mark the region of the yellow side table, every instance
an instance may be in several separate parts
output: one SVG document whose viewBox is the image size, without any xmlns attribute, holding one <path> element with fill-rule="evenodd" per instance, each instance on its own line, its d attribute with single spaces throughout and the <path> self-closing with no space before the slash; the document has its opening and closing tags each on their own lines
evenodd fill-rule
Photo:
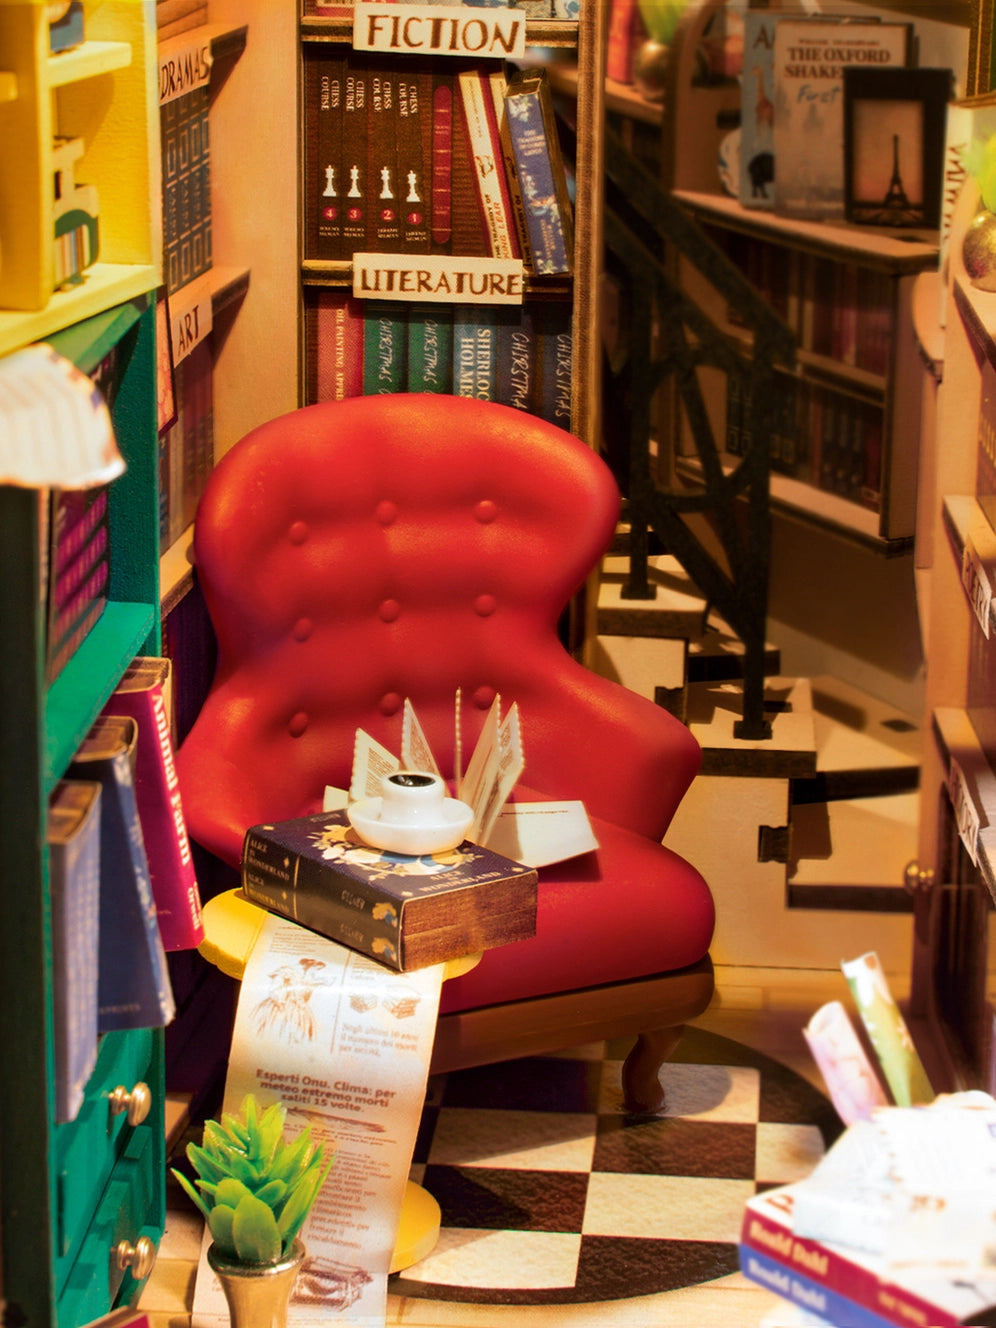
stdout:
<svg viewBox="0 0 996 1328">
<path fill-rule="evenodd" d="M 209 900 L 203 907 L 204 939 L 199 947 L 200 954 L 224 973 L 238 980 L 242 979 L 247 961 L 267 915 L 267 911 L 247 900 L 238 890 L 229 890 Z M 411 1266 L 428 1255 L 438 1240 L 441 1216 L 439 1204 L 424 1188 L 409 1180 L 404 1196 L 396 1243 L 389 1270 L 393 1273 Z M 446 962 L 443 980 L 458 976 L 472 969 L 479 961 L 481 955 L 475 954 Z"/>
</svg>

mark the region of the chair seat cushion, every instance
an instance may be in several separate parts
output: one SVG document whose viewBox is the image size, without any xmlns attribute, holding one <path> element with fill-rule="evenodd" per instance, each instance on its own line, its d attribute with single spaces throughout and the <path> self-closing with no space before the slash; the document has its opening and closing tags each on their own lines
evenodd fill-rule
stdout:
<svg viewBox="0 0 996 1328">
<path fill-rule="evenodd" d="M 475 969 L 444 984 L 440 1009 L 443 1013 L 672 971 L 700 961 L 708 951 L 715 919 L 712 898 L 706 883 L 693 866 L 665 846 L 604 821 L 591 818 L 600 849 L 539 870 L 537 930 L 534 938 L 486 951 Z M 612 883 L 602 880 L 600 865 L 603 854 L 612 865 Z"/>
</svg>

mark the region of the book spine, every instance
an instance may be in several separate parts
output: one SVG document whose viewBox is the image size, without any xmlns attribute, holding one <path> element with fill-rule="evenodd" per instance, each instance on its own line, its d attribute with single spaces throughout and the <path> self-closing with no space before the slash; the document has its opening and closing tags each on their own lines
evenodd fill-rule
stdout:
<svg viewBox="0 0 996 1328">
<path fill-rule="evenodd" d="M 165 951 L 195 949 L 204 938 L 200 896 L 183 810 L 171 739 L 170 724 L 161 682 L 138 691 L 115 691 L 104 713 L 127 716 L 135 720 L 138 731 L 135 782 L 135 796 L 146 853 L 159 930 Z"/>
<path fill-rule="evenodd" d="M 638 27 L 637 22 L 639 12 L 636 0 L 610 0 L 609 23 L 607 42 L 606 65 L 607 77 L 623 84 L 633 83 L 633 65 Z"/>
<path fill-rule="evenodd" d="M 490 255 L 491 247 L 487 224 L 481 207 L 474 150 L 462 104 L 459 70 L 453 76 L 451 133 L 452 153 L 450 176 L 449 218 L 451 235 L 449 252 L 456 255 L 481 257 Z"/>
<path fill-rule="evenodd" d="M 570 309 L 565 305 L 551 302 L 537 307 L 536 318 L 539 346 L 536 403 L 534 413 L 548 422 L 570 431 L 572 412 L 573 350 Z"/>
<path fill-rule="evenodd" d="M 242 858 L 242 889 L 249 900 L 400 971 L 400 917 L 396 903 L 368 883 L 337 872 L 333 863 L 316 861 L 250 829 L 246 835 Z"/>
<path fill-rule="evenodd" d="M 532 269 L 539 274 L 566 274 L 572 270 L 573 218 L 562 157 L 560 151 L 549 84 L 541 77 L 512 82 L 506 94 L 507 121 L 526 217 Z"/>
<path fill-rule="evenodd" d="M 66 601 L 62 608 L 55 615 L 50 625 L 49 649 L 51 657 L 69 658 L 64 654 L 68 639 L 72 636 L 77 646 L 84 638 L 78 634 L 80 623 L 91 620 L 92 610 L 98 604 L 102 607 L 105 600 L 109 569 L 106 557 L 101 557 L 76 591 Z"/>
<path fill-rule="evenodd" d="M 165 954 L 161 940 L 128 754 L 123 751 L 104 759 L 71 763 L 69 771 L 72 778 L 98 778 L 101 784 L 100 892 L 98 1031 L 161 1026 L 172 1020 L 175 1010 Z"/>
<path fill-rule="evenodd" d="M 407 377 L 407 325 L 408 309 L 406 303 L 366 302 L 364 322 L 363 395 L 394 394 L 406 391 Z"/>
<path fill-rule="evenodd" d="M 397 86 L 398 180 L 402 253 L 428 253 L 430 245 L 429 235 L 431 194 L 429 186 L 428 155 L 425 148 L 424 123 L 430 123 L 429 106 L 422 103 L 427 83 L 418 64 L 412 69 L 403 63 L 399 70 Z M 431 78 L 428 87 L 431 96 Z"/>
<path fill-rule="evenodd" d="M 470 147 L 480 213 L 487 236 L 490 255 L 495 257 L 514 258 L 519 256 L 518 238 L 513 226 L 510 197 L 505 172 L 498 125 L 494 112 L 490 76 L 480 69 L 472 68 L 459 71 L 458 81 L 463 119 Z"/>
<path fill-rule="evenodd" d="M 431 116 L 430 120 L 431 168 L 431 214 L 430 231 L 431 253 L 450 254 L 452 247 L 452 185 L 454 142 L 454 84 L 452 72 L 440 67 L 432 73 Z"/>
<path fill-rule="evenodd" d="M 839 1292 L 820 1285 L 797 1271 L 787 1268 L 776 1260 L 748 1246 L 740 1246 L 741 1270 L 745 1276 L 801 1307 L 819 1320 L 839 1328 L 894 1328 L 895 1321 L 884 1318 Z"/>
<path fill-rule="evenodd" d="M 452 307 L 433 302 L 423 305 L 413 304 L 409 309 L 408 332 L 408 391 L 451 394 L 453 384 L 453 316 Z"/>
<path fill-rule="evenodd" d="M 529 237 L 524 203 L 508 126 L 508 118 L 505 100 L 507 81 L 503 70 L 495 70 L 488 76 L 493 112 L 508 193 L 509 204 L 517 242 L 517 256 L 522 258 L 524 267 L 527 271 L 531 270 L 529 250 Z"/>
<path fill-rule="evenodd" d="M 47 672 L 47 680 L 50 684 L 58 676 L 82 643 L 100 617 L 106 605 L 106 596 L 101 592 L 88 606 L 65 637 L 54 645 L 49 660 Z"/>
<path fill-rule="evenodd" d="M 55 510 L 52 521 L 53 549 L 51 564 L 54 575 L 58 576 L 78 555 L 99 525 L 106 522 L 107 506 L 107 489 L 101 488 L 76 492 L 60 491 L 55 500 Z"/>
<path fill-rule="evenodd" d="M 342 158 L 342 144 L 345 62 L 340 58 L 324 57 L 306 61 L 304 83 L 306 130 L 310 142 L 314 143 L 314 156 L 309 153 L 306 163 L 305 197 L 309 201 L 305 227 L 306 255 L 325 260 L 335 260 L 342 257 L 342 222 L 345 173 Z"/>
<path fill-rule="evenodd" d="M 339 257 L 348 257 L 358 250 L 362 250 L 366 240 L 366 215 L 368 204 L 368 191 L 366 145 L 368 128 L 367 115 L 367 70 L 363 61 L 354 55 L 347 59 L 344 80 L 344 103 L 342 137 L 345 198 L 342 225 L 342 250 Z"/>
<path fill-rule="evenodd" d="M 749 1205 L 744 1215 L 741 1233 L 741 1248 L 767 1259 L 794 1276 L 804 1278 L 824 1291 L 836 1293 L 859 1305 L 882 1321 L 905 1328 L 912 1324 L 930 1325 L 934 1328 L 955 1328 L 959 1320 L 949 1312 L 891 1281 L 877 1277 L 875 1272 L 816 1240 L 796 1235 L 791 1228 L 791 1195 L 779 1196 L 776 1192 L 768 1197 L 768 1203 L 787 1204 L 776 1218 Z"/>
<path fill-rule="evenodd" d="M 364 338 L 364 304 L 345 292 L 334 290 L 321 290 L 307 312 L 306 327 L 309 349 L 307 360 L 309 367 L 308 404 L 328 400 L 340 400 L 363 394 Z"/>
<path fill-rule="evenodd" d="M 479 306 L 459 305 L 453 311 L 453 395 L 491 402 L 497 399 L 497 366 L 498 320 L 494 306 Z"/>
<path fill-rule="evenodd" d="M 397 252 L 401 245 L 401 234 L 398 177 L 398 138 L 396 116 L 396 71 L 390 63 L 378 63 L 367 70 L 368 117 L 367 122 L 367 197 L 366 247 L 369 252 Z"/>
<path fill-rule="evenodd" d="M 100 785 L 78 781 L 63 781 L 57 788 L 48 817 L 51 907 L 54 1037 L 56 1073 L 56 1119 L 61 1122 L 74 1119 L 82 1105 L 85 1086 L 96 1064 L 98 1044 L 98 939 L 100 896 Z M 68 820 L 64 834 L 60 822 Z"/>
<path fill-rule="evenodd" d="M 536 389 L 535 380 L 538 361 L 538 351 L 532 310 L 527 304 L 518 309 L 500 309 L 496 311 L 497 325 L 496 399 L 501 403 L 532 414 L 535 403 Z"/>
</svg>

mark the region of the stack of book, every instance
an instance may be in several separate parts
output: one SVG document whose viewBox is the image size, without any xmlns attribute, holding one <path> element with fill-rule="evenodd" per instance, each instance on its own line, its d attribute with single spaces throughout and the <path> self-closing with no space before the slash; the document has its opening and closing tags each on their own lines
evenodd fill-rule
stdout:
<svg viewBox="0 0 996 1328">
<path fill-rule="evenodd" d="M 82 1104 L 86 1083 L 96 1061 L 99 1034 L 112 1030 L 163 1026 L 173 1019 L 175 1008 L 166 953 L 196 947 L 203 938 L 199 894 L 175 771 L 168 708 L 169 662 L 161 658 L 136 660 L 79 747 L 50 801 L 47 834 L 49 844 L 57 1119 L 72 1120 Z"/>
</svg>

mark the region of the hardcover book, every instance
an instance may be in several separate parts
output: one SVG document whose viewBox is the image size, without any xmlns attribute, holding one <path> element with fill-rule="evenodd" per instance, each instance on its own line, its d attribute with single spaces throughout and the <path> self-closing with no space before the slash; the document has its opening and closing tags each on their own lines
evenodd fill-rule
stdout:
<svg viewBox="0 0 996 1328">
<path fill-rule="evenodd" d="M 96 1063 L 98 1044 L 98 941 L 100 898 L 100 784 L 67 779 L 58 784 L 49 805 L 47 827 L 51 901 L 54 1038 L 56 1079 L 56 1120 L 61 1122 L 73 1120 L 82 1104 L 85 1086 Z"/>
<path fill-rule="evenodd" d="M 156 911 L 134 785 L 134 766 L 138 727 L 132 718 L 99 716 L 68 767 L 68 777 L 101 783 L 100 848 L 100 901 L 98 1011 L 98 1031 L 156 1027 L 171 1022 L 175 1007 Z"/>
<path fill-rule="evenodd" d="M 163 257 L 167 287 L 174 292 L 211 266 L 212 247 L 211 232 L 209 121 L 209 86 L 205 83 L 162 104 L 160 108 L 163 212 Z"/>
<path fill-rule="evenodd" d="M 103 713 L 133 718 L 137 726 L 135 794 L 146 849 L 159 929 L 165 951 L 195 949 L 204 938 L 200 897 L 175 766 L 169 713 L 166 698 L 170 683 L 171 663 L 163 657 L 137 658 L 126 671 Z"/>
<path fill-rule="evenodd" d="M 525 304 L 517 309 L 500 308 L 496 310 L 497 331 L 496 398 L 500 403 L 531 413 L 535 410 L 536 374 L 538 363 L 538 350 L 532 306 Z"/>
<path fill-rule="evenodd" d="M 306 311 L 305 328 L 309 380 L 307 386 L 307 404 L 328 400 L 340 400 L 363 394 L 364 338 L 364 303 L 343 290 L 324 289 L 317 292 Z"/>
<path fill-rule="evenodd" d="M 367 162 L 366 147 L 369 128 L 367 110 L 368 104 L 367 70 L 363 61 L 354 56 L 346 60 L 344 79 L 344 105 L 342 129 L 344 207 L 342 225 L 342 250 L 339 257 L 349 257 L 354 251 L 363 249 L 366 242 L 367 213 L 370 186 L 367 176 Z"/>
<path fill-rule="evenodd" d="M 407 379 L 407 329 L 408 307 L 404 302 L 369 301 L 364 304 L 363 395 L 392 394 L 406 391 Z"/>
<path fill-rule="evenodd" d="M 536 394 L 534 414 L 569 431 L 572 418 L 573 352 L 572 315 L 570 306 L 565 303 L 550 301 L 537 304 L 534 317 L 538 350 L 536 374 Z"/>
<path fill-rule="evenodd" d="M 410 858 L 368 847 L 350 826 L 344 811 L 331 811 L 276 824 L 252 827 L 245 836 L 242 864 L 242 888 L 248 899 L 364 954 L 399 972 L 419 968 L 535 935 L 537 872 L 467 841 L 450 852 Z"/>
<path fill-rule="evenodd" d="M 401 247 L 397 102 L 397 68 L 389 60 L 379 60 L 367 69 L 368 122 L 367 127 L 367 176 L 368 186 L 366 238 L 366 249 L 370 252 L 398 252 Z"/>
<path fill-rule="evenodd" d="M 545 71 L 520 70 L 511 79 L 505 95 L 508 130 L 525 213 L 532 270 L 539 274 L 567 274 L 573 270 L 573 214 L 559 142 L 551 91 Z"/>
<path fill-rule="evenodd" d="M 453 312 L 450 306 L 432 302 L 424 304 L 412 304 L 409 309 L 408 328 L 408 392 L 452 393 L 453 382 Z"/>
<path fill-rule="evenodd" d="M 774 209 L 783 215 L 817 219 L 843 218 L 845 209 L 843 70 L 848 65 L 875 68 L 906 65 L 909 53 L 911 24 L 827 18 L 817 16 L 810 18 L 780 18 L 775 26 L 773 147 L 775 160 Z"/>
<path fill-rule="evenodd" d="M 499 123 L 495 113 L 490 74 L 482 69 L 474 67 L 459 71 L 458 81 L 464 125 L 468 136 L 478 201 L 491 256 L 506 258 L 520 257 L 518 236 L 515 226 L 501 143 Z"/>
<path fill-rule="evenodd" d="M 431 94 L 431 75 L 427 82 L 424 68 L 409 61 L 401 64 L 398 71 L 396 107 L 399 198 L 402 253 L 428 253 L 431 201 L 429 178 L 426 126 L 430 124 L 430 106 L 422 103 L 427 91 Z"/>
<path fill-rule="evenodd" d="M 324 55 L 320 58 L 307 58 L 304 64 L 304 86 L 306 141 L 314 146 L 305 159 L 305 197 L 307 201 L 304 238 L 306 254 L 326 261 L 342 258 L 342 213 L 345 190 L 342 154 L 342 129 L 345 63 L 342 58 Z"/>
<path fill-rule="evenodd" d="M 482 305 L 458 305 L 453 310 L 453 395 L 492 402 L 497 399 L 497 380 L 498 312 L 494 306 Z"/>
<path fill-rule="evenodd" d="M 799 1235 L 792 1226 L 796 1192 L 808 1183 L 802 1180 L 755 1195 L 746 1202 L 740 1237 L 740 1256 L 742 1272 L 821 1315 L 819 1304 L 822 1299 L 831 1322 L 860 1328 L 887 1325 L 904 1328 L 914 1324 L 945 1328 L 974 1322 L 996 1294 L 996 1285 L 991 1276 L 957 1280 L 926 1272 L 909 1282 L 887 1273 L 883 1256 Z M 806 1292 L 806 1298 L 793 1294 L 791 1287 L 796 1280 Z"/>
<path fill-rule="evenodd" d="M 80 491 L 57 490 L 52 497 L 49 518 L 50 544 L 48 552 L 46 680 L 50 682 L 56 678 L 99 617 L 105 605 L 108 570 L 108 499 L 106 486 Z"/>
</svg>

